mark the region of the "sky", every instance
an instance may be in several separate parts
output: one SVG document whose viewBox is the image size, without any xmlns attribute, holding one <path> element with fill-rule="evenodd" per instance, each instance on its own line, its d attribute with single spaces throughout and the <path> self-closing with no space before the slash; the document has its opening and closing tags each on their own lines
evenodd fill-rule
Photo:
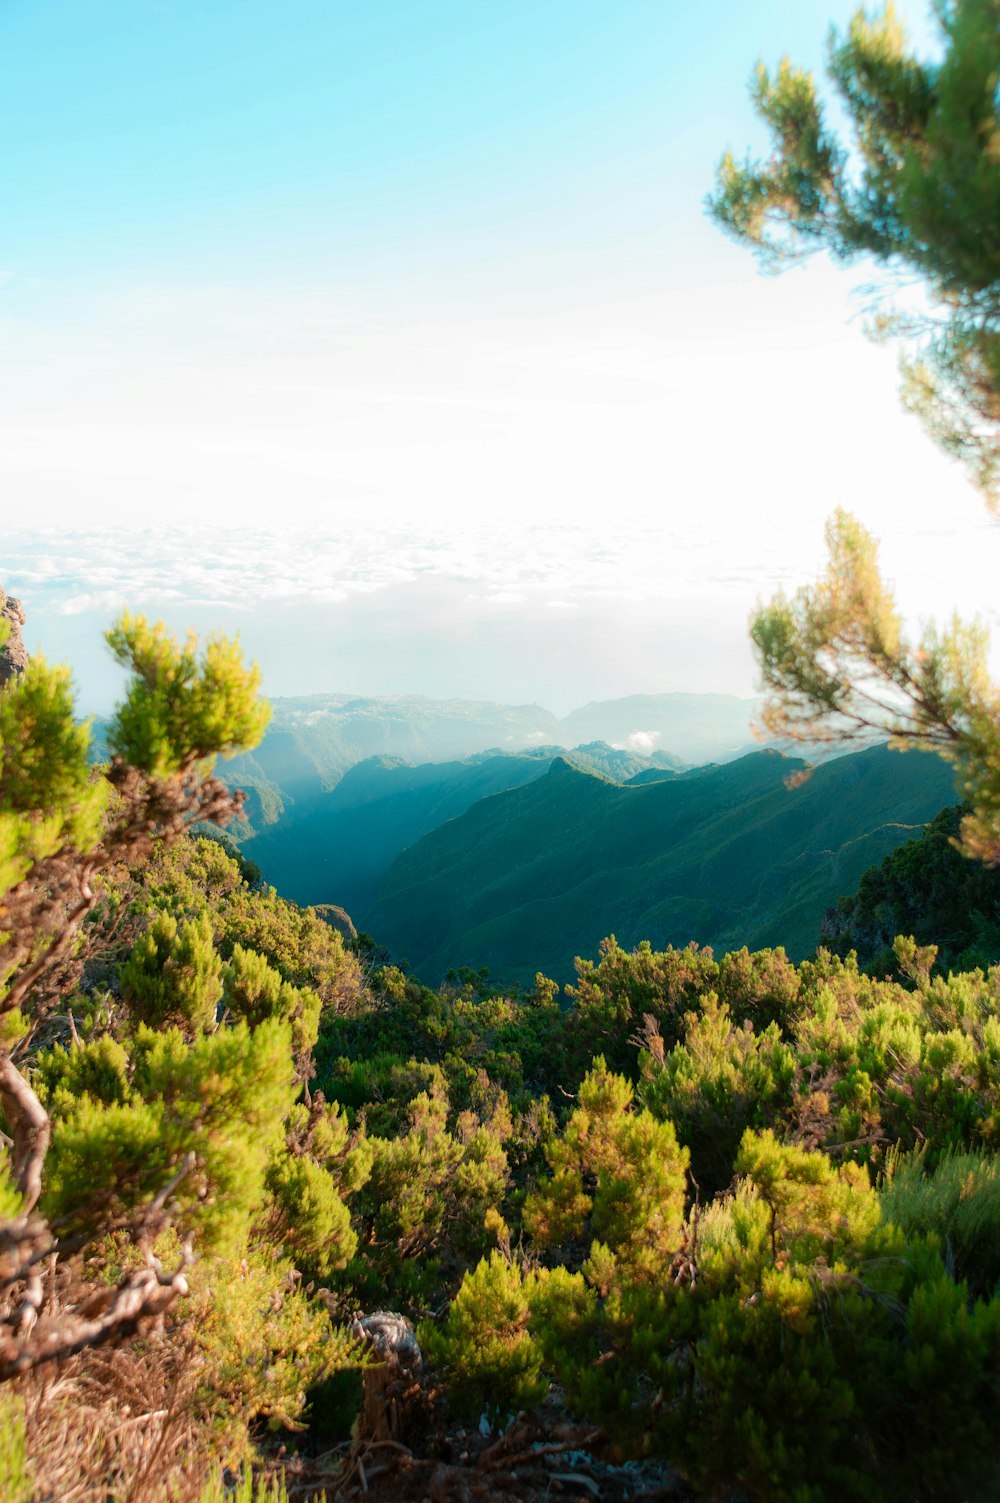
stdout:
<svg viewBox="0 0 1000 1503">
<path fill-rule="evenodd" d="M 679 689 L 754 692 L 745 622 L 756 599 L 811 578 L 822 561 L 824 519 L 845 503 L 881 538 L 886 569 L 911 617 L 991 608 L 998 542 L 972 489 L 900 407 L 894 354 L 865 340 L 861 269 L 822 262 L 770 279 L 705 217 L 703 202 L 722 150 L 764 146 L 745 88 L 757 57 L 821 66 L 829 23 L 844 24 L 854 5 L 836 0 L 739 4 L 734 0 L 462 0 L 284 0 L 4 0 L 0 7 L 0 202 L 0 493 L 4 518 L 0 583 L 25 601 L 28 646 L 72 663 L 84 709 L 106 711 L 118 687 L 100 633 L 124 605 L 165 619 L 176 630 L 238 630 L 271 692 L 417 693 L 543 703 L 560 714 L 590 699 Z M 933 46 L 927 4 L 899 5 L 920 45 Z"/>
</svg>

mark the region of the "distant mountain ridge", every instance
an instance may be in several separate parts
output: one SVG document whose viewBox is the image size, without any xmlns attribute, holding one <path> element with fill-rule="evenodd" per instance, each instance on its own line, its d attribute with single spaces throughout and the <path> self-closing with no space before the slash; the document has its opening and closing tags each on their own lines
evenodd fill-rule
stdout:
<svg viewBox="0 0 1000 1503">
<path fill-rule="evenodd" d="M 752 726 L 761 702 L 720 694 L 675 693 L 637 694 L 613 700 L 593 702 L 573 711 L 559 723 L 566 746 L 597 739 L 647 755 L 658 749 L 667 750 L 692 765 L 729 760 L 754 748 Z"/>
<path fill-rule="evenodd" d="M 904 757 L 877 746 L 824 764 L 797 788 L 788 786 L 789 775 L 805 768 L 803 761 L 767 751 L 679 775 L 615 785 L 555 758 L 545 776 L 481 801 L 417 841 L 394 860 L 362 925 L 431 983 L 456 965 L 488 966 L 497 976 L 529 982 L 538 967 L 562 981 L 571 977 L 573 955 L 592 953 L 599 939 L 612 931 L 626 948 L 646 938 L 656 946 L 693 940 L 722 949 L 783 944 L 792 956 L 808 955 L 819 941 L 823 913 L 840 894 L 852 891 L 863 871 L 921 829 L 953 796 L 952 772 L 936 757 Z"/>
<path fill-rule="evenodd" d="M 678 774 L 665 753 L 649 759 L 594 743 L 564 754 L 559 748 L 538 748 L 519 753 L 485 752 L 460 760 L 415 765 L 383 754 L 350 767 L 335 787 L 286 805 L 277 821 L 264 823 L 241 840 L 244 850 L 261 868 L 266 879 L 285 895 L 305 904 L 332 901 L 344 907 L 354 917 L 364 912 L 375 897 L 380 882 L 399 852 L 439 825 L 462 814 L 476 801 L 543 777 L 554 757 L 566 755 L 576 766 L 596 776 L 622 783 L 640 771 L 667 778 Z"/>
<path fill-rule="evenodd" d="M 781 943 L 800 957 L 815 948 L 826 908 L 854 887 L 862 872 L 914 834 L 952 798 L 950 772 L 934 758 L 901 758 L 878 749 L 825 763 L 800 790 L 785 788 L 786 779 L 804 763 L 771 750 L 732 755 L 748 733 L 754 703 L 720 696 L 648 695 L 586 706 L 559 722 L 540 707 L 325 695 L 276 703 L 273 726 L 256 752 L 223 767 L 228 780 L 249 790 L 246 823 L 233 833 L 270 883 L 301 904 L 338 904 L 362 927 L 434 983 L 452 965 L 486 965 L 499 976 L 529 981 L 538 965 L 567 980 L 574 954 L 588 952 L 607 931 L 624 942 Z M 686 751 L 712 746 L 719 755 L 694 768 L 661 742 L 669 730 Z M 604 729 L 618 744 L 598 739 L 563 749 L 566 729 Z M 456 741 L 477 748 L 448 758 L 428 756 Z"/>
<path fill-rule="evenodd" d="M 508 705 L 485 701 L 432 699 L 408 695 L 372 697 L 332 694 L 272 700 L 273 723 L 255 752 L 235 758 L 220 770 L 228 782 L 249 791 L 248 820 L 253 829 L 276 822 L 285 810 L 333 788 L 350 768 L 374 756 L 392 756 L 412 764 L 452 761 L 487 752 L 520 753 L 539 748 L 572 749 L 599 742 L 650 762 L 665 755 L 672 767 L 728 760 L 753 747 L 751 726 L 760 702 L 731 696 L 673 693 L 640 695 L 589 704 L 560 719 L 540 705 Z"/>
</svg>

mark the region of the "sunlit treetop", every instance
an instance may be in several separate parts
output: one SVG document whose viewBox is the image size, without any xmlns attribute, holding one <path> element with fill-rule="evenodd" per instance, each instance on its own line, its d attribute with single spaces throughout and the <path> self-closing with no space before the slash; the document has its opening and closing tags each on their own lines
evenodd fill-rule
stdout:
<svg viewBox="0 0 1000 1503">
<path fill-rule="evenodd" d="M 759 63 L 751 86 L 754 107 L 770 131 L 772 152 L 764 161 L 723 156 L 709 212 L 735 237 L 753 246 L 765 267 L 774 271 L 821 248 L 845 262 L 868 256 L 885 268 L 894 287 L 902 276 L 920 281 L 930 306 L 925 314 L 880 313 L 873 332 L 897 335 L 908 341 L 903 361 L 904 398 L 943 447 L 961 460 L 994 506 L 1000 493 L 1000 0 L 936 0 L 943 44 L 940 59 L 920 61 L 909 52 L 906 33 L 891 4 L 874 17 L 858 10 L 844 35 L 830 33 L 828 71 L 851 134 L 845 141 L 830 124 L 813 77 L 784 58 L 773 73 Z"/>
</svg>

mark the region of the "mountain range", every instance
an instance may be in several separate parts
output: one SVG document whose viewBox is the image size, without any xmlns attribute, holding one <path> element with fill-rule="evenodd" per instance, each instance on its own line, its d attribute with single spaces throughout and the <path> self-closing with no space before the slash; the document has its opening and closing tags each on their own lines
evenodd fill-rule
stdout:
<svg viewBox="0 0 1000 1503">
<path fill-rule="evenodd" d="M 636 775 L 660 777 L 677 770 L 676 760 L 661 752 L 648 759 L 598 742 L 564 753 L 550 746 L 517 753 L 484 752 L 462 760 L 414 765 L 386 756 L 372 757 L 350 768 L 330 791 L 300 795 L 298 803 L 287 799 L 280 818 L 243 833 L 240 841 L 246 853 L 260 866 L 267 880 L 288 897 L 305 904 L 333 901 L 353 915 L 363 915 L 376 897 L 381 881 L 400 852 L 443 823 L 460 815 L 482 798 L 518 787 L 545 775 L 555 757 L 565 755 L 576 767 L 622 782 Z"/>
<path fill-rule="evenodd" d="M 556 757 L 544 775 L 480 800 L 401 851 L 384 875 L 376 902 L 359 917 L 363 927 L 432 984 L 453 966 L 485 966 L 504 979 L 530 981 L 539 968 L 561 981 L 571 978 L 573 956 L 593 954 L 600 939 L 611 932 L 627 948 L 646 938 L 656 947 L 695 940 L 719 949 L 781 945 L 796 959 L 809 954 L 818 943 L 823 914 L 839 895 L 853 891 L 863 872 L 921 829 L 953 796 L 952 773 L 937 757 L 898 754 L 881 745 L 827 762 L 803 779 L 807 764 L 773 751 L 756 752 L 732 762 L 679 774 L 665 771 L 620 785 Z"/>
<path fill-rule="evenodd" d="M 950 770 L 938 758 L 892 754 L 884 746 L 826 760 L 803 780 L 808 764 L 778 748 L 747 752 L 757 702 L 719 695 L 636 695 L 581 707 L 560 720 L 538 705 L 325 695 L 275 701 L 273 723 L 257 750 L 223 765 L 223 776 L 248 792 L 245 819 L 231 832 L 277 890 L 302 904 L 334 905 L 431 984 L 453 967 L 485 966 L 500 979 L 529 981 L 539 967 L 562 982 L 571 978 L 575 954 L 592 954 L 600 939 L 612 931 L 623 945 L 697 942 L 719 948 L 781 944 L 797 959 L 816 948 L 828 909 L 855 891 L 862 874 L 920 832 L 954 796 Z"/>
<path fill-rule="evenodd" d="M 772 749 L 733 756 L 748 735 L 753 703 L 719 696 L 649 695 L 585 706 L 559 722 L 538 707 L 326 696 L 277 703 L 273 726 L 254 755 L 228 764 L 227 778 L 251 790 L 247 822 L 236 833 L 245 852 L 280 892 L 304 904 L 339 904 L 358 925 L 433 984 L 452 966 L 484 966 L 503 978 L 528 980 L 539 966 L 561 980 L 570 978 L 574 954 L 587 954 L 610 931 L 623 943 L 783 944 L 797 958 L 815 949 L 826 909 L 855 888 L 862 873 L 920 830 L 953 797 L 951 773 L 936 757 L 902 756 L 879 747 L 830 760 L 800 782 L 806 763 Z M 549 732 L 555 739 L 599 730 L 611 737 L 563 750 L 560 742 L 517 746 Z M 684 756 L 709 745 L 721 753 L 709 764 L 686 768 Z M 439 761 L 430 756 L 456 744 L 477 749 Z M 672 732 L 670 751 L 659 745 Z"/>
<path fill-rule="evenodd" d="M 276 823 L 292 805 L 304 803 L 335 787 L 350 768 L 372 757 L 387 756 L 414 764 L 453 761 L 488 751 L 514 753 L 546 747 L 567 748 L 600 741 L 648 759 L 666 753 L 672 765 L 694 765 L 733 758 L 753 746 L 752 724 L 760 702 L 726 695 L 646 694 L 590 704 L 561 719 L 540 705 L 507 705 L 484 701 L 436 700 L 415 696 L 366 697 L 332 694 L 272 700 L 272 724 L 255 753 L 239 756 L 221 769 L 227 781 L 248 791 L 247 820 L 254 830 Z"/>
</svg>

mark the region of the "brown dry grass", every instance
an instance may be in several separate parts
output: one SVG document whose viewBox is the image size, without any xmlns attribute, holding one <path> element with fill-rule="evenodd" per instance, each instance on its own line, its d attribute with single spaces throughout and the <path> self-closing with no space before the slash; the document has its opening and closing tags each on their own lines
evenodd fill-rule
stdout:
<svg viewBox="0 0 1000 1503">
<path fill-rule="evenodd" d="M 91 1350 L 54 1367 L 37 1370 L 11 1385 L 25 1404 L 26 1429 L 38 1503 L 196 1503 L 213 1464 L 211 1430 L 198 1420 L 194 1401 L 198 1362 L 191 1348 L 174 1335 L 157 1334 L 128 1348 Z"/>
</svg>

